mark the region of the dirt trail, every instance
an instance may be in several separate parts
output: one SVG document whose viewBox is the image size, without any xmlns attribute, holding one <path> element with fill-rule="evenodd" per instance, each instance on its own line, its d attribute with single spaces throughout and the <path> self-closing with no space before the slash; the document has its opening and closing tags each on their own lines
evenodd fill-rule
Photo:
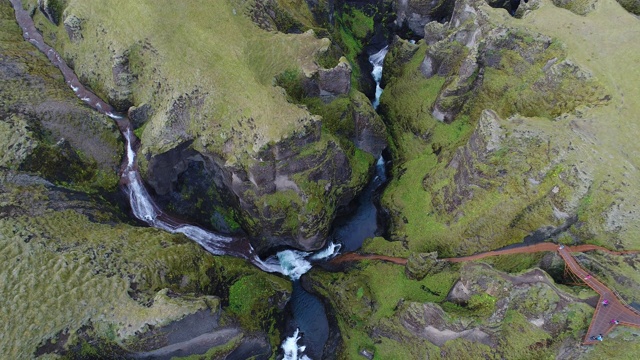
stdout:
<svg viewBox="0 0 640 360">
<path fill-rule="evenodd" d="M 597 342 L 598 335 L 604 336 L 619 324 L 634 327 L 640 328 L 640 312 L 628 305 L 620 296 L 594 277 L 581 267 L 571 253 L 597 250 L 616 255 L 640 253 L 640 250 L 613 251 L 600 246 L 594 245 L 560 246 L 552 243 L 542 243 L 534 245 L 491 251 L 463 257 L 440 259 L 445 262 L 458 263 L 482 259 L 487 257 L 511 254 L 534 253 L 548 251 L 557 251 L 565 262 L 568 269 L 600 295 L 590 326 L 582 344 L 592 344 Z M 408 259 L 381 255 L 371 255 L 351 253 L 347 253 L 334 258 L 330 263 L 337 264 L 351 261 L 368 259 L 373 260 L 382 260 L 402 265 L 406 265 Z"/>
<path fill-rule="evenodd" d="M 380 260 L 390 262 L 401 265 L 406 265 L 408 259 L 404 258 L 387 256 L 383 255 L 365 254 L 360 254 L 353 252 L 342 254 L 329 261 L 332 264 L 341 264 L 347 262 L 363 260 L 369 259 L 370 260 Z"/>
<path fill-rule="evenodd" d="M 440 260 L 456 263 L 471 261 L 493 256 L 513 254 L 532 253 L 558 250 L 558 245 L 553 243 L 541 243 L 539 244 L 485 252 L 463 257 L 447 258 L 443 258 Z M 340 264 L 345 262 L 361 260 L 367 259 L 387 261 L 401 265 L 408 263 L 406 258 L 369 254 L 345 253 L 329 261 L 333 264 Z M 613 251 L 597 245 L 578 245 L 564 247 L 571 252 L 583 252 L 596 250 L 606 252 L 610 254 L 617 255 L 636 253 L 640 253 L 640 250 Z"/>
</svg>

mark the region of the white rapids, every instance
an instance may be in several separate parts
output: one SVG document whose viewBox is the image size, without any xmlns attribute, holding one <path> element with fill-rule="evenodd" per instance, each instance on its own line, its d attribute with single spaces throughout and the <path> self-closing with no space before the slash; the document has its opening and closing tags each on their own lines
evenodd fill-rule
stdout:
<svg viewBox="0 0 640 360">
<path fill-rule="evenodd" d="M 372 75 L 376 83 L 376 87 L 375 98 L 373 104 L 372 104 L 374 109 L 377 109 L 383 90 L 380 85 L 382 77 L 383 65 L 385 56 L 388 52 L 388 46 L 386 46 L 379 51 L 369 57 L 369 61 L 373 66 Z"/>
<path fill-rule="evenodd" d="M 288 338 L 282 343 L 281 347 L 284 352 L 284 356 L 283 360 L 311 360 L 307 355 L 302 354 L 306 348 L 306 347 L 302 345 L 298 346 L 298 341 L 300 340 L 299 329 L 297 329 L 292 336 Z"/>
<path fill-rule="evenodd" d="M 248 260 L 263 271 L 283 274 L 295 281 L 312 268 L 312 261 L 328 259 L 338 254 L 341 247 L 339 244 L 329 243 L 326 248 L 317 252 L 308 252 L 293 250 L 285 250 L 265 260 L 260 259 L 249 243 L 247 239 L 230 237 L 214 233 L 193 225 L 183 223 L 167 215 L 155 204 L 145 187 L 136 165 L 136 154 L 132 143 L 135 139 L 128 120 L 125 115 L 116 113 L 113 107 L 84 87 L 74 73 L 55 50 L 47 45 L 33 23 L 28 13 L 23 9 L 19 0 L 10 0 L 14 8 L 17 19 L 23 30 L 24 37 L 46 55 L 53 64 L 61 70 L 66 82 L 76 95 L 79 98 L 97 111 L 115 120 L 125 139 L 126 158 L 123 165 L 121 178 L 134 216 L 150 226 L 170 232 L 183 234 L 200 245 L 209 252 L 216 255 L 227 255 L 239 257 Z M 312 360 L 304 352 L 305 346 L 297 344 L 301 338 L 300 331 L 296 330 L 294 334 L 283 342 L 284 360 Z M 378 89 L 382 71 L 382 62 L 387 52 L 386 48 L 369 58 L 374 64 L 374 76 Z M 382 89 L 376 91 L 376 106 Z"/>
</svg>

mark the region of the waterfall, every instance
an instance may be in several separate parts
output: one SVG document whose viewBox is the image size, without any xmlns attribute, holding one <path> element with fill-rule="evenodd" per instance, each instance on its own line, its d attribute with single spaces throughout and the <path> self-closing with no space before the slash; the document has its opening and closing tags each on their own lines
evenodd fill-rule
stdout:
<svg viewBox="0 0 640 360">
<path fill-rule="evenodd" d="M 284 360 L 312 360 L 302 353 L 306 347 L 302 345 L 298 346 L 298 341 L 300 340 L 299 329 L 297 329 L 292 336 L 288 338 L 282 343 L 281 347 L 284 352 Z"/>
<path fill-rule="evenodd" d="M 382 74 L 384 59 L 388 51 L 388 46 L 386 46 L 369 57 L 369 61 L 373 66 L 373 70 L 371 73 L 376 83 L 376 87 L 375 98 L 372 105 L 375 110 L 378 107 L 381 94 L 382 94 L 383 90 L 380 86 L 380 83 L 382 78 Z"/>
</svg>

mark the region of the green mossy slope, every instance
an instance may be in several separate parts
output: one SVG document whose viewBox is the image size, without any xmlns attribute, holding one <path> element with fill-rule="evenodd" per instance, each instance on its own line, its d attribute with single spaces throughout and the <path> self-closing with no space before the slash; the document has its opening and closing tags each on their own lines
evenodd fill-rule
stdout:
<svg viewBox="0 0 640 360">
<path fill-rule="evenodd" d="M 0 88 L 0 166 L 12 169 L 19 169 L 40 174 L 50 180 L 69 187 L 94 191 L 98 189 L 113 190 L 118 180 L 116 172 L 122 155 L 122 150 L 117 129 L 111 120 L 86 107 L 67 86 L 58 69 L 51 65 L 48 60 L 31 45 L 23 40 L 21 31 L 15 21 L 12 7 L 7 3 L 1 3 L 0 8 L 0 80 L 3 84 Z"/>
<path fill-rule="evenodd" d="M 411 58 L 401 57 L 386 67 L 397 65 L 382 96 L 381 107 L 394 138 L 397 162 L 394 171 L 396 176 L 382 198 L 393 217 L 393 240 L 404 240 L 411 250 L 423 252 L 438 250 L 444 255 L 469 254 L 518 242 L 535 230 L 557 228 L 576 216 L 578 222 L 570 228 L 570 236 L 577 241 L 636 248 L 640 224 L 635 220 L 638 194 L 635 159 L 627 155 L 636 151 L 637 143 L 629 136 L 637 126 L 637 102 L 627 100 L 640 94 L 633 85 L 640 74 L 633 66 L 639 59 L 631 40 L 640 29 L 640 24 L 610 1 L 605 1 L 586 18 L 562 11 L 546 1 L 522 19 L 514 19 L 500 9 L 493 9 L 480 2 L 471 2 L 476 12 L 474 25 L 468 20 L 457 28 L 449 27 L 443 40 L 430 46 L 421 42 Z M 424 77 L 425 55 L 439 66 L 432 77 Z M 433 117 L 442 111 L 457 114 L 451 123 L 442 123 Z M 464 39 L 474 26 L 483 34 L 465 47 Z M 466 59 L 479 58 L 475 73 Z M 618 40 L 615 49 L 610 46 L 613 37 Z M 452 47 L 462 47 L 465 51 L 448 51 Z M 616 14 L 616 23 L 611 20 L 611 14 Z"/>
<path fill-rule="evenodd" d="M 180 235 L 172 235 L 162 231 L 121 223 L 108 207 L 100 206 L 78 194 L 64 192 L 41 185 L 25 185 L 24 177 L 3 173 L 0 189 L 0 212 L 4 215 L 0 221 L 0 241 L 2 269 L 0 293 L 4 301 L 0 317 L 8 320 L 3 322 L 1 347 L 6 358 L 28 358 L 49 339 L 55 339 L 61 334 L 71 335 L 60 347 L 65 351 L 82 342 L 78 330 L 87 326 L 92 327 L 91 338 L 127 347 L 135 346 L 135 336 L 153 326 L 160 326 L 202 309 L 218 312 L 221 300 L 230 304 L 226 322 L 233 323 L 237 315 L 243 328 L 253 331 L 268 331 L 275 346 L 279 340 L 276 322 L 291 291 L 288 281 L 264 273 L 239 259 L 212 256 L 193 242 Z M 240 306 L 237 281 L 243 282 L 242 291 L 248 294 L 263 294 L 262 301 Z"/>
</svg>

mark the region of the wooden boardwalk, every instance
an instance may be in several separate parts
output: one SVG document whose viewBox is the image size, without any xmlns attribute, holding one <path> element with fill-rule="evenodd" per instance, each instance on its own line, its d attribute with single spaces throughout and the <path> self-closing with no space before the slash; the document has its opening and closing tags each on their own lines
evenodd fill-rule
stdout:
<svg viewBox="0 0 640 360">
<path fill-rule="evenodd" d="M 616 319 L 621 325 L 636 327 L 640 328 L 640 313 L 629 305 L 616 293 L 590 274 L 580 266 L 570 252 L 571 248 L 560 246 L 558 252 L 565 262 L 568 269 L 599 294 L 600 298 L 589 327 L 582 344 L 592 344 L 599 341 L 593 339 L 599 335 L 604 336 L 614 328 L 617 324 L 611 322 Z"/>
<path fill-rule="evenodd" d="M 550 251 L 557 251 L 564 261 L 568 270 L 588 286 L 598 293 L 600 297 L 588 330 L 582 344 L 589 345 L 600 341 L 596 339 L 599 335 L 604 336 L 618 325 L 622 325 L 640 328 L 640 312 L 630 306 L 614 291 L 609 288 L 580 266 L 571 253 L 597 250 L 616 255 L 640 252 L 635 250 L 627 251 L 614 251 L 595 245 L 561 246 L 551 243 L 542 243 L 533 245 L 486 252 L 464 257 L 440 259 L 447 262 L 458 263 L 476 260 L 492 256 Z M 380 255 L 362 255 L 354 253 L 346 253 L 335 258 L 330 262 L 335 264 L 344 262 L 367 259 L 388 261 L 402 265 L 407 264 L 407 259 Z"/>
</svg>

